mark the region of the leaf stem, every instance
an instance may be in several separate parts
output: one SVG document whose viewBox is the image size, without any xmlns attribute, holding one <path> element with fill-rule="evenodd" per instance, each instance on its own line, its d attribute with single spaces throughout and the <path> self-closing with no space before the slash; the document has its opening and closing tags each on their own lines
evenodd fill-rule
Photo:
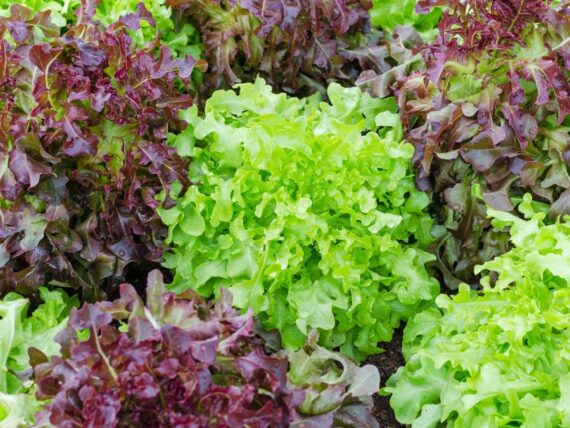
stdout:
<svg viewBox="0 0 570 428">
<path fill-rule="evenodd" d="M 116 372 L 110 363 L 110 362 L 106 355 L 103 351 L 100 345 L 96 329 L 93 327 L 90 329 L 94 339 L 97 350 L 103 361 L 106 365 L 109 372 L 115 382 L 118 382 L 118 376 Z M 96 325 L 95 324 L 93 320 L 91 320 L 91 321 L 92 326 Z"/>
<path fill-rule="evenodd" d="M 555 47 L 551 49 L 554 50 L 554 51 L 559 49 L 567 43 L 570 42 L 570 37 L 565 38 L 567 39 L 562 40 L 562 42 L 555 46 Z"/>
<path fill-rule="evenodd" d="M 44 81 L 46 88 L 48 99 L 50 103 L 51 107 L 55 109 L 55 104 L 51 96 L 50 90 L 49 79 L 48 81 L 49 73 L 49 69 L 52 63 L 58 58 L 62 51 L 59 51 L 56 56 L 50 60 L 46 67 L 44 74 Z"/>
<path fill-rule="evenodd" d="M 523 5 L 524 7 L 525 0 L 521 0 L 521 2 L 517 13 L 515 17 L 511 23 L 510 24 L 507 30 L 509 32 L 511 32 L 512 28 L 519 18 L 522 11 Z"/>
</svg>

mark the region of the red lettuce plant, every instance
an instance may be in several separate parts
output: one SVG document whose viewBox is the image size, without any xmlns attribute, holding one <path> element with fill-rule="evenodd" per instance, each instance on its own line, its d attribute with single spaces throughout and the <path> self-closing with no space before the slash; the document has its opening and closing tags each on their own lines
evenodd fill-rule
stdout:
<svg viewBox="0 0 570 428">
<path fill-rule="evenodd" d="M 77 11 L 78 21 L 61 32 L 50 23 L 48 11 L 33 16 L 28 9 L 14 4 L 9 18 L 0 18 L 0 199 L 7 201 L 0 205 L 0 295 L 15 287 L 22 293 L 41 284 L 57 284 L 81 288 L 86 299 L 102 298 L 125 273 L 125 266 L 134 263 L 160 262 L 162 254 L 165 230 L 155 213 L 155 193 L 167 189 L 175 179 L 187 184 L 184 172 L 187 166 L 166 143 L 167 131 L 182 127 L 176 112 L 193 104 L 187 88 L 196 62 L 190 56 L 173 60 L 168 48 L 157 42 L 143 48 L 135 48 L 127 32 L 138 27 L 142 19 L 153 25 L 153 18 L 140 3 L 136 13 L 124 16 L 120 21 L 102 30 L 92 23 L 95 3 L 85 3 Z"/>
<path fill-rule="evenodd" d="M 146 307 L 131 285 L 121 284 L 121 298 L 115 301 L 87 304 L 71 313 L 68 329 L 58 337 L 62 347 L 62 356 L 44 360 L 34 367 L 38 390 L 38 398 L 53 400 L 38 416 L 37 424 L 50 423 L 56 426 L 94 426 L 117 427 L 141 426 L 164 427 L 239 427 L 332 426 L 335 422 L 357 427 L 377 426 L 365 405 L 359 401 L 359 395 L 370 394 L 370 385 L 377 390 L 379 379 L 374 367 L 359 368 L 342 357 L 331 357 L 323 348 L 296 355 L 296 375 L 309 389 L 305 390 L 291 386 L 287 380 L 288 360 L 282 356 L 268 354 L 263 341 L 255 332 L 251 312 L 241 316 L 233 309 L 227 292 L 214 306 L 191 292 L 176 295 L 166 291 L 160 273 L 154 271 L 149 276 Z M 329 366 L 332 361 L 345 367 L 337 378 Z M 310 411 L 319 415 L 310 417 Z"/>
<path fill-rule="evenodd" d="M 203 87 L 207 95 L 216 89 L 229 87 L 238 82 L 252 82 L 259 74 L 278 91 L 283 90 L 291 94 L 302 95 L 318 91 L 324 94 L 329 82 L 336 81 L 353 85 L 363 70 L 369 70 L 379 76 L 389 73 L 398 60 L 383 42 L 383 33 L 371 28 L 368 12 L 372 4 L 367 0 L 310 1 L 208 0 L 168 0 L 168 4 L 174 8 L 179 20 L 188 20 L 201 32 L 204 55 L 210 66 Z M 390 85 L 395 79 L 389 74 L 385 78 Z"/>
<path fill-rule="evenodd" d="M 417 12 L 428 12 L 432 6 L 445 6 L 446 10 L 439 25 L 439 35 L 433 43 L 422 48 L 426 71 L 415 73 L 399 83 L 398 96 L 407 139 L 416 147 L 415 162 L 420 190 L 433 189 L 439 217 L 448 232 L 441 241 L 440 265 L 449 286 L 457 286 L 458 279 L 473 282 L 472 267 L 505 251 L 508 245 L 507 236 L 491 229 L 489 220 L 485 218 L 485 202 L 496 209 L 512 211 L 514 202 L 526 191 L 532 192 L 536 199 L 552 204 L 550 215 L 570 212 L 570 177 L 568 173 L 570 162 L 570 42 L 570 11 L 568 6 L 554 6 L 543 0 L 425 0 L 417 2 Z"/>
</svg>

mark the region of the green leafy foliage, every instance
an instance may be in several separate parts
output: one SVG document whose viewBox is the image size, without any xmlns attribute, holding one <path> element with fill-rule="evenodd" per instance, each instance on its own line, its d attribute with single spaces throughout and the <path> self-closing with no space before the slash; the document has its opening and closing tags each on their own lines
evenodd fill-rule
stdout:
<svg viewBox="0 0 570 428">
<path fill-rule="evenodd" d="M 548 225 L 544 224 L 545 213 L 534 213 L 528 194 L 519 208 L 527 221 L 505 212 L 489 210 L 496 228 L 509 227 L 513 249 L 477 268 L 477 272 L 484 272 L 479 293 L 462 284 L 457 295 L 453 297 L 442 295 L 436 299 L 437 306 L 419 314 L 409 322 L 404 335 L 404 352 L 407 362 L 389 381 L 385 392 L 392 394 L 391 403 L 400 422 L 419 427 L 436 427 L 443 423 L 453 427 L 545 427 L 566 426 L 570 425 L 570 358 L 568 354 L 570 325 L 570 287 L 570 219 Z"/>
<path fill-rule="evenodd" d="M 54 341 L 55 335 L 65 328 L 70 309 L 79 303 L 76 298 L 71 298 L 61 291 L 50 291 L 44 288 L 40 288 L 40 293 L 43 303 L 28 316 L 29 301 L 14 293 L 7 294 L 0 304 L 0 425 L 4 428 L 15 428 L 32 423 L 34 412 L 39 408 L 39 404 L 34 397 L 35 388 L 29 379 L 29 359 L 33 357 L 35 348 L 41 351 L 44 355 L 51 356 L 59 353 L 59 345 Z"/>
<path fill-rule="evenodd" d="M 437 32 L 437 26 L 442 14 L 441 8 L 435 8 L 426 14 L 417 14 L 415 10 L 417 0 L 372 0 L 373 5 L 369 12 L 373 25 L 379 27 L 388 32 L 392 32 L 397 26 L 413 26 L 422 36 L 426 40 L 433 40 Z"/>
<path fill-rule="evenodd" d="M 332 83 L 327 91 L 330 104 L 319 102 L 318 96 L 302 100 L 273 93 L 261 78 L 255 84 L 238 85 L 240 91 L 217 91 L 206 103 L 204 117 L 199 117 L 195 106 L 181 115 L 190 124 L 184 132 L 170 139 L 181 156 L 194 156 L 189 177 L 196 185 L 175 199 L 176 205 L 168 209 L 159 209 L 159 215 L 169 227 L 169 240 L 174 250 L 166 256 L 166 266 L 176 272 L 171 288 L 178 291 L 191 287 L 208 297 L 223 287 L 229 288 L 238 307 L 254 309 L 266 327 L 279 329 L 287 349 L 300 348 L 311 329 L 320 331 L 320 344 L 359 359 L 379 351 L 378 342 L 391 340 L 393 328 L 433 299 L 438 289 L 438 283 L 429 275 L 424 265 L 434 257 L 417 247 L 429 244 L 432 220 L 424 211 L 429 202 L 427 195 L 415 189 L 411 171 L 412 146 L 400 142 L 402 134 L 393 99 L 374 99 L 355 88 L 347 89 Z"/>
<path fill-rule="evenodd" d="M 73 9 L 81 3 L 77 0 L 3 0 L 0 3 L 0 16 L 4 17 L 8 17 L 11 15 L 10 8 L 14 5 L 23 6 L 31 10 L 33 14 L 41 12 L 49 11 L 51 20 L 53 24 L 59 27 L 65 27 L 68 21 L 74 20 Z"/>
</svg>

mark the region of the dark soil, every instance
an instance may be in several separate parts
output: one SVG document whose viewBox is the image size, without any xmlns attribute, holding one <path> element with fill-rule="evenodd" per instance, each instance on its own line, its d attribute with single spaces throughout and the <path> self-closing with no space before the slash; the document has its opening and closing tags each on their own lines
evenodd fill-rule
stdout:
<svg viewBox="0 0 570 428">
<path fill-rule="evenodd" d="M 384 387 L 386 382 L 389 378 L 398 368 L 404 364 L 404 359 L 401 352 L 402 342 L 402 332 L 403 328 L 401 327 L 394 332 L 393 340 L 391 342 L 378 345 L 386 350 L 384 353 L 371 356 L 367 361 L 368 364 L 372 364 L 378 368 L 381 378 L 381 387 Z M 384 397 L 377 394 L 374 397 L 374 408 L 373 412 L 379 424 L 380 428 L 401 428 L 404 426 L 399 424 L 395 418 L 394 414 L 389 404 L 389 397 Z"/>
</svg>

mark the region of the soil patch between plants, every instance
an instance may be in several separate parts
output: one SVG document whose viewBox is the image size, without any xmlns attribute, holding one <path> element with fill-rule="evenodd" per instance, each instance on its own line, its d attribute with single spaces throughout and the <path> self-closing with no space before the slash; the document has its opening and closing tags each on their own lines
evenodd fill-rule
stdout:
<svg viewBox="0 0 570 428">
<path fill-rule="evenodd" d="M 385 351 L 384 353 L 371 356 L 367 361 L 368 364 L 371 364 L 378 368 L 381 378 L 381 387 L 384 387 L 387 381 L 393 373 L 395 373 L 400 366 L 404 365 L 404 359 L 401 352 L 402 346 L 402 337 L 403 327 L 399 327 L 394 333 L 392 341 L 388 343 L 384 343 L 380 345 Z M 396 419 L 393 411 L 389 403 L 389 398 L 376 394 L 374 397 L 374 406 L 373 413 L 377 420 L 381 428 L 402 428 L 403 426 Z"/>
</svg>

